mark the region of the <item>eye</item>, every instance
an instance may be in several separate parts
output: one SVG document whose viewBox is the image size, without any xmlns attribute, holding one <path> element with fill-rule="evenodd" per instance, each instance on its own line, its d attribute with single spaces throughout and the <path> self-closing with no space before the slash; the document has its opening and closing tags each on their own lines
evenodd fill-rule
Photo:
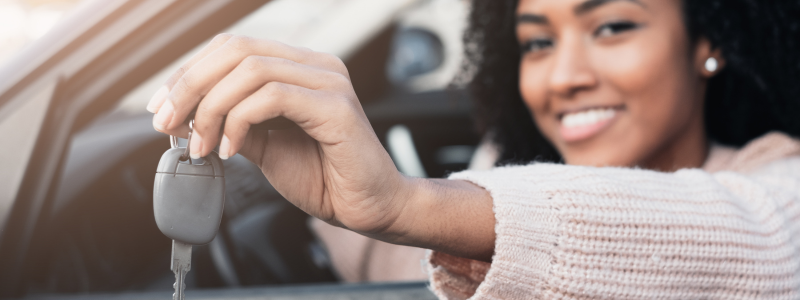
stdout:
<svg viewBox="0 0 800 300">
<path fill-rule="evenodd" d="M 553 46 L 553 42 L 551 39 L 541 38 L 535 38 L 537 39 L 532 39 L 524 42 L 521 46 L 521 51 L 524 53 L 535 53 L 544 50 Z"/>
<path fill-rule="evenodd" d="M 607 37 L 615 35 L 638 28 L 640 26 L 632 22 L 626 21 L 620 21 L 616 22 L 612 22 L 601 25 L 595 32 L 594 35 L 597 37 Z"/>
</svg>

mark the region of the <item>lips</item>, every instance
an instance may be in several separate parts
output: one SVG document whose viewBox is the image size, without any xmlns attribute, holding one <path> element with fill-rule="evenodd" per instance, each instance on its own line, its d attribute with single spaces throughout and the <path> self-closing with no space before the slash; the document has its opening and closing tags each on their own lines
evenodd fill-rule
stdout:
<svg viewBox="0 0 800 300">
<path fill-rule="evenodd" d="M 560 132 L 562 139 L 566 142 L 575 142 L 588 139 L 598 134 L 604 129 L 608 127 L 616 118 L 618 114 L 618 108 L 612 107 L 605 107 L 601 108 L 594 108 L 578 111 L 566 113 L 561 118 L 561 123 Z"/>
</svg>

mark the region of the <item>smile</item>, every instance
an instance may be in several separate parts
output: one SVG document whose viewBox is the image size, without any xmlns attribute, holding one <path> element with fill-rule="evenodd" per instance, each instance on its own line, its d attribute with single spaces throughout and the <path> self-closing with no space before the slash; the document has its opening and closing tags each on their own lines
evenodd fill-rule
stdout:
<svg viewBox="0 0 800 300">
<path fill-rule="evenodd" d="M 619 107 L 606 107 L 602 108 L 592 108 L 579 111 L 571 112 L 564 114 L 561 119 L 560 135 L 565 142 L 575 142 L 588 139 L 598 134 L 604 129 L 608 127 L 616 118 L 618 114 Z"/>
</svg>

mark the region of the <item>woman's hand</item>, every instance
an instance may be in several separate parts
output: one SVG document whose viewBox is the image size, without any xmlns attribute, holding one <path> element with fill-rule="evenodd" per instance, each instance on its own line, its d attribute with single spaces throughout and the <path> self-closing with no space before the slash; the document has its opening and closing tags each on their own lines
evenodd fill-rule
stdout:
<svg viewBox="0 0 800 300">
<path fill-rule="evenodd" d="M 196 109 L 190 151 L 192 157 L 206 156 L 219 144 L 220 157 L 225 158 L 240 153 L 259 166 L 272 185 L 288 200 L 309 214 L 328 222 L 388 242 L 444 251 L 451 254 L 487 260 L 491 257 L 494 243 L 494 220 L 491 198 L 486 191 L 467 182 L 408 178 L 400 174 L 373 131 L 354 92 L 346 67 L 340 59 L 332 55 L 289 46 L 278 42 L 224 34 L 219 36 L 173 75 L 148 104 L 148 110 L 155 113 L 153 126 L 166 134 L 187 137 L 186 118 Z M 282 115 L 297 124 L 300 129 L 288 130 L 258 130 L 250 126 Z"/>
<path fill-rule="evenodd" d="M 185 137 L 189 131 L 184 121 L 196 109 L 190 149 L 192 157 L 206 156 L 219 144 L 219 157 L 226 158 L 239 153 L 258 165 L 275 188 L 290 201 L 311 215 L 331 223 L 367 234 L 403 231 L 393 226 L 403 208 L 407 195 L 402 195 L 409 180 L 400 174 L 375 135 L 356 97 L 346 67 L 340 59 L 332 55 L 294 47 L 273 41 L 223 34 L 214 38 L 212 42 L 173 75 L 147 106 L 150 111 L 155 112 L 154 127 L 161 132 Z M 300 130 L 250 130 L 251 125 L 282 116 L 296 123 Z"/>
</svg>

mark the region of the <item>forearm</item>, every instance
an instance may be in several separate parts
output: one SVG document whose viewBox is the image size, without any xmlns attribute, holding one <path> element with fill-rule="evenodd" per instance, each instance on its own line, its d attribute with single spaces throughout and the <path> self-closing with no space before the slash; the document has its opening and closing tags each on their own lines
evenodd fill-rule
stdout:
<svg viewBox="0 0 800 300">
<path fill-rule="evenodd" d="M 489 193 L 484 189 L 466 181 L 457 180 L 435 179 L 409 178 L 409 189 L 406 198 L 398 201 L 407 201 L 394 227 L 400 232 L 387 242 L 431 249 L 456 256 L 485 261 L 490 261 L 494 251 L 495 233 L 495 220 L 492 199 Z"/>
</svg>

